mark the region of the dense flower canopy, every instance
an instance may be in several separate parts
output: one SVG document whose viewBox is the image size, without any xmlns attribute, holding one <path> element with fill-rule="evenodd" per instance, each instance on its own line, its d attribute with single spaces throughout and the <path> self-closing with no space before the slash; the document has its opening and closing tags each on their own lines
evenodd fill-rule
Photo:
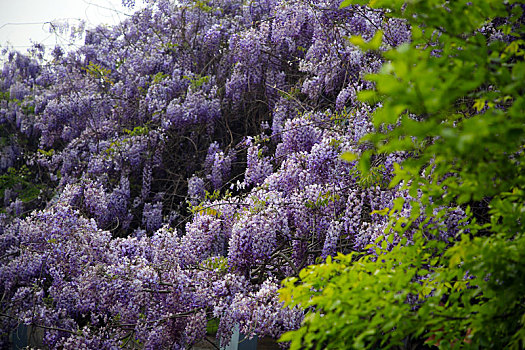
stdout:
<svg viewBox="0 0 525 350">
<path fill-rule="evenodd" d="M 354 162 L 343 161 L 339 154 L 348 151 L 358 155 L 372 146 L 358 140 L 375 129 L 370 117 L 379 104 L 367 104 L 356 99 L 360 91 L 374 87 L 364 76 L 378 71 L 384 62 L 381 52 L 410 41 L 411 30 L 404 20 L 386 16 L 384 10 L 355 5 L 340 9 L 340 0 L 175 1 L 157 0 L 118 25 L 87 30 L 83 47 L 68 53 L 56 47 L 48 60 L 38 45 L 28 54 L 5 52 L 7 59 L 0 74 L 0 179 L 2 206 L 0 217 L 0 347 L 7 343 L 9 332 L 19 323 L 44 328 L 44 343 L 51 348 L 114 348 L 138 345 L 150 349 L 187 347 L 205 336 L 208 319 L 220 319 L 218 336 L 226 346 L 236 323 L 244 334 L 275 337 L 300 326 L 304 312 L 299 308 L 283 308 L 276 294 L 280 281 L 337 252 L 362 251 L 381 236 L 389 221 L 379 211 L 393 207 L 396 198 L 418 199 L 400 186 L 388 187 L 396 164 L 413 155 L 397 151 L 373 159 L 373 170 L 363 177 Z M 449 217 L 432 219 L 428 225 L 440 228 L 434 239 L 444 240 L 457 234 L 466 216 L 462 208 L 451 206 Z M 364 51 L 347 39 L 356 36 L 372 42 L 380 30 L 384 41 L 377 50 Z M 494 38 L 503 34 L 487 24 L 484 35 Z M 407 202 L 400 215 L 409 216 L 411 207 Z"/>
</svg>

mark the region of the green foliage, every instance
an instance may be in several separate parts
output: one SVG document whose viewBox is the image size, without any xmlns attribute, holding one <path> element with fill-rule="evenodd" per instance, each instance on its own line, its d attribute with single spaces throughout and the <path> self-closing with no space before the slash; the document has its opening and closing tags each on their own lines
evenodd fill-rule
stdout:
<svg viewBox="0 0 525 350">
<path fill-rule="evenodd" d="M 207 12 L 209 13 L 213 11 L 214 9 L 213 7 L 209 5 L 208 1 L 196 0 L 193 7 L 202 10 L 203 12 Z"/>
<path fill-rule="evenodd" d="M 200 264 L 203 268 L 216 271 L 223 274 L 227 273 L 229 268 L 228 263 L 228 259 L 224 257 L 218 257 L 214 256 L 205 260 Z"/>
<path fill-rule="evenodd" d="M 150 133 L 151 130 L 148 123 L 143 126 L 139 126 L 135 127 L 131 130 L 126 128 L 123 129 L 123 132 L 129 136 L 121 139 L 118 139 L 110 143 L 110 145 L 105 151 L 107 157 L 109 157 L 120 152 L 121 148 L 125 146 L 126 144 L 130 144 L 134 142 L 133 139 L 135 137 L 147 135 Z M 52 154 L 48 154 L 44 151 L 39 149 L 39 152 L 45 155 L 52 155 L 54 151 L 51 149 Z"/>
<path fill-rule="evenodd" d="M 217 318 L 212 318 L 212 319 L 208 321 L 206 331 L 208 335 L 210 335 L 215 336 L 217 333 L 219 325 L 220 320 Z"/>
<path fill-rule="evenodd" d="M 90 76 L 99 81 L 103 83 L 107 83 L 113 85 L 114 81 L 110 78 L 111 72 L 112 71 L 90 61 L 88 66 L 83 69 L 90 75 Z"/>
<path fill-rule="evenodd" d="M 183 78 L 189 81 L 193 90 L 197 90 L 198 89 L 204 84 L 210 81 L 210 76 L 201 76 L 197 74 L 193 77 L 187 76 L 183 76 Z"/>
<path fill-rule="evenodd" d="M 10 92 L 8 91 L 0 91 L 0 100 L 4 100 L 9 101 L 10 99 Z"/>
<path fill-rule="evenodd" d="M 354 161 L 358 159 L 358 155 L 355 154 L 350 152 L 345 152 L 340 155 L 341 159 L 345 161 L 350 162 Z"/>
<path fill-rule="evenodd" d="M 162 72 L 159 72 L 154 75 L 153 74 L 153 78 L 152 82 L 153 84 L 157 84 L 164 80 L 165 79 L 169 77 L 169 75 Z"/>
<path fill-rule="evenodd" d="M 339 200 L 340 196 L 336 193 L 332 193 L 332 191 L 328 191 L 324 193 L 320 195 L 319 195 L 316 201 L 308 200 L 305 202 L 305 206 L 310 209 L 319 209 L 325 207 L 331 202 L 335 202 Z"/>
<path fill-rule="evenodd" d="M 218 206 L 205 204 L 203 203 L 207 203 L 215 201 L 228 200 L 232 195 L 230 191 L 226 189 L 223 193 L 219 190 L 215 190 L 212 192 L 205 191 L 205 196 L 204 201 L 196 205 L 189 203 L 189 208 L 192 214 L 197 215 L 195 214 L 200 214 L 213 216 L 220 217 L 223 215 L 218 208 Z"/>
<path fill-rule="evenodd" d="M 47 157 L 51 157 L 55 154 L 55 150 L 53 149 L 51 149 L 48 151 L 42 149 L 38 149 L 37 152 Z"/>
<path fill-rule="evenodd" d="M 28 168 L 25 165 L 18 169 L 9 168 L 5 174 L 0 175 L 0 201 L 3 201 L 5 194 L 5 190 L 9 189 L 15 192 L 20 200 L 25 203 L 35 200 L 40 194 L 43 187 L 40 185 L 32 182 L 32 175 Z"/>
<path fill-rule="evenodd" d="M 380 47 L 382 42 L 383 32 L 379 29 L 374 35 L 374 36 L 370 41 L 366 42 L 365 41 L 362 37 L 363 36 L 354 36 L 348 39 L 353 45 L 357 46 L 363 50 L 378 50 Z"/>
<path fill-rule="evenodd" d="M 417 201 L 411 201 L 411 217 L 398 217 L 404 200 L 398 199 L 393 209 L 376 212 L 391 218 L 385 235 L 369 248 L 375 251 L 374 255 L 341 254 L 323 264 L 305 268 L 298 277 L 285 281 L 280 297 L 289 305 L 300 305 L 308 311 L 301 329 L 285 334 L 281 340 L 291 341 L 291 349 L 392 348 L 413 341 L 420 345 L 424 342 L 443 348 L 505 348 L 520 349 L 525 346 L 525 234 L 525 97 L 524 31 L 520 19 L 522 9 L 516 1 L 482 0 L 478 1 L 400 0 L 344 1 L 341 6 L 356 4 L 387 8 L 391 16 L 404 18 L 412 25 L 412 42 L 384 52 L 387 62 L 379 73 L 368 76 L 376 85 L 376 90 L 363 92 L 359 96 L 362 101 L 383 103 L 372 116 L 376 131 L 361 140 L 374 146 L 359 158 L 359 171 L 367 176 L 373 155 L 401 151 L 410 151 L 413 157 L 396 166 L 395 176 L 389 185 L 406 188 Z M 438 236 L 438 228 L 428 224 L 428 219 L 416 224 L 421 215 L 445 218 L 455 205 L 462 205 L 467 215 L 464 228 L 452 242 L 429 239 Z M 500 28 L 507 36 L 506 40 L 489 41 L 478 29 L 498 17 L 508 19 Z M 405 237 L 391 250 L 386 249 L 395 237 L 404 237 L 408 228 L 417 228 L 409 245 Z M 358 39 L 352 39 L 365 49 L 376 49 Z M 484 212 L 479 209 L 481 201 L 489 203 Z M 416 307 L 406 302 L 417 299 Z"/>
<path fill-rule="evenodd" d="M 150 129 L 147 124 L 143 126 L 138 126 L 131 130 L 125 128 L 125 129 L 122 130 L 131 137 L 136 136 L 148 135 L 150 131 Z"/>
<path fill-rule="evenodd" d="M 367 171 L 363 172 L 356 168 L 354 168 L 351 174 L 357 179 L 357 184 L 364 188 L 368 188 L 378 186 L 382 188 L 388 188 L 388 180 L 385 179 L 383 175 L 385 171 L 385 168 L 383 164 L 380 165 L 368 168 Z"/>
<path fill-rule="evenodd" d="M 281 298 L 289 305 L 299 305 L 306 308 L 314 307 L 317 312 L 308 312 L 305 318 L 303 329 L 285 334 L 281 340 L 292 341 L 291 349 L 313 348 L 318 349 L 328 348 L 332 349 L 357 348 L 374 345 L 380 348 L 401 344 L 406 332 L 414 332 L 412 321 L 407 317 L 411 312 L 411 306 L 405 302 L 408 294 L 429 293 L 411 282 L 417 274 L 425 274 L 424 267 L 430 263 L 434 246 L 425 246 L 421 238 L 412 249 L 404 249 L 400 244 L 390 252 L 386 250 L 386 239 L 383 248 L 372 246 L 381 259 L 369 255 L 360 257 L 356 252 L 346 255 L 339 254 L 334 260 L 328 258 L 326 263 L 309 267 L 301 271 L 299 278 L 291 278 L 284 282 L 284 288 L 281 292 Z M 408 260 L 411 264 L 403 264 Z"/>
</svg>

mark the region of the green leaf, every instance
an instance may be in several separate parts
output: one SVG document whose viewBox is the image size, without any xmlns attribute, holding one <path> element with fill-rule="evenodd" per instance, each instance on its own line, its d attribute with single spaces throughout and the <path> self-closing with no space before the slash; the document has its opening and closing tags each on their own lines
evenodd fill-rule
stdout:
<svg viewBox="0 0 525 350">
<path fill-rule="evenodd" d="M 371 50 L 378 50 L 382 43 L 383 33 L 383 31 L 381 30 L 377 30 L 373 37 L 370 41 L 368 45 L 368 48 Z"/>
<path fill-rule="evenodd" d="M 342 2 L 339 7 L 340 9 L 345 8 L 353 4 L 353 0 L 346 0 L 342 1 Z"/>
<path fill-rule="evenodd" d="M 382 43 L 383 32 L 381 30 L 377 30 L 372 39 L 368 42 L 365 41 L 362 36 L 359 35 L 348 38 L 349 42 L 365 51 L 372 50 L 378 50 Z"/>
<path fill-rule="evenodd" d="M 359 101 L 366 102 L 373 104 L 375 104 L 379 100 L 377 92 L 376 92 L 372 90 L 361 90 L 363 91 L 359 91 L 357 95 Z"/>
<path fill-rule="evenodd" d="M 390 211 L 391 210 L 387 207 L 388 208 L 384 208 L 379 210 L 375 210 L 370 213 L 372 214 L 377 214 L 383 216 L 388 215 Z"/>
<path fill-rule="evenodd" d="M 341 154 L 340 158 L 345 161 L 348 162 L 352 162 L 358 159 L 358 157 L 355 153 L 349 152 L 345 152 Z"/>
</svg>

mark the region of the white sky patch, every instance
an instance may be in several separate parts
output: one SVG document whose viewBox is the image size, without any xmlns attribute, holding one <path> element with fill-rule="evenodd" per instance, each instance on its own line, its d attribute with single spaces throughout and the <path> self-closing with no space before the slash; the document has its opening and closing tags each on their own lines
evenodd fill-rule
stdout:
<svg viewBox="0 0 525 350">
<path fill-rule="evenodd" d="M 81 21 L 85 21 L 86 28 L 91 28 L 101 24 L 113 25 L 123 20 L 136 9 L 142 7 L 142 2 L 138 0 L 135 9 L 129 9 L 121 5 L 121 0 L 0 0 L 0 49 L 9 45 L 20 52 L 24 52 L 34 43 L 43 43 L 48 51 L 58 44 L 67 48 L 69 41 L 69 31 L 62 34 L 50 33 L 51 26 L 67 22 L 71 28 L 79 25 Z"/>
</svg>

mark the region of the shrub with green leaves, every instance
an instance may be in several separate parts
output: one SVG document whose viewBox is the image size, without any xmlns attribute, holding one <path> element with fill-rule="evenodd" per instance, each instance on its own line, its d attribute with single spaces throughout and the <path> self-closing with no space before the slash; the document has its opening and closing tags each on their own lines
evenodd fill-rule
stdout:
<svg viewBox="0 0 525 350">
<path fill-rule="evenodd" d="M 525 345 L 525 165 L 525 108 L 524 8 L 518 1 L 492 1 L 393 0 L 361 1 L 345 0 L 341 6 L 360 5 L 385 9 L 388 16 L 405 19 L 411 25 L 412 41 L 382 53 L 386 61 L 379 73 L 367 76 L 375 85 L 375 90 L 360 92 L 359 99 L 377 107 L 372 119 L 377 130 L 360 140 L 372 146 L 359 159 L 360 172 L 366 175 L 375 156 L 401 151 L 408 152 L 413 156 L 396 166 L 395 176 L 390 184 L 407 190 L 413 200 L 398 199 L 393 207 L 381 211 L 391 219 L 384 236 L 368 249 L 372 254 L 354 253 L 329 259 L 324 264 L 307 267 L 298 277 L 286 280 L 280 294 L 287 305 L 301 305 L 307 313 L 301 329 L 283 335 L 282 340 L 291 341 L 292 349 L 421 347 L 424 343 L 442 348 L 505 348 L 522 349 Z M 439 227 L 433 224 L 432 217 L 453 218 L 453 206 L 460 206 L 466 214 L 462 228 L 453 240 L 439 240 Z M 366 49 L 374 49 L 375 44 L 354 38 L 352 42 Z M 411 211 L 409 216 L 399 214 L 407 206 Z"/>
</svg>

